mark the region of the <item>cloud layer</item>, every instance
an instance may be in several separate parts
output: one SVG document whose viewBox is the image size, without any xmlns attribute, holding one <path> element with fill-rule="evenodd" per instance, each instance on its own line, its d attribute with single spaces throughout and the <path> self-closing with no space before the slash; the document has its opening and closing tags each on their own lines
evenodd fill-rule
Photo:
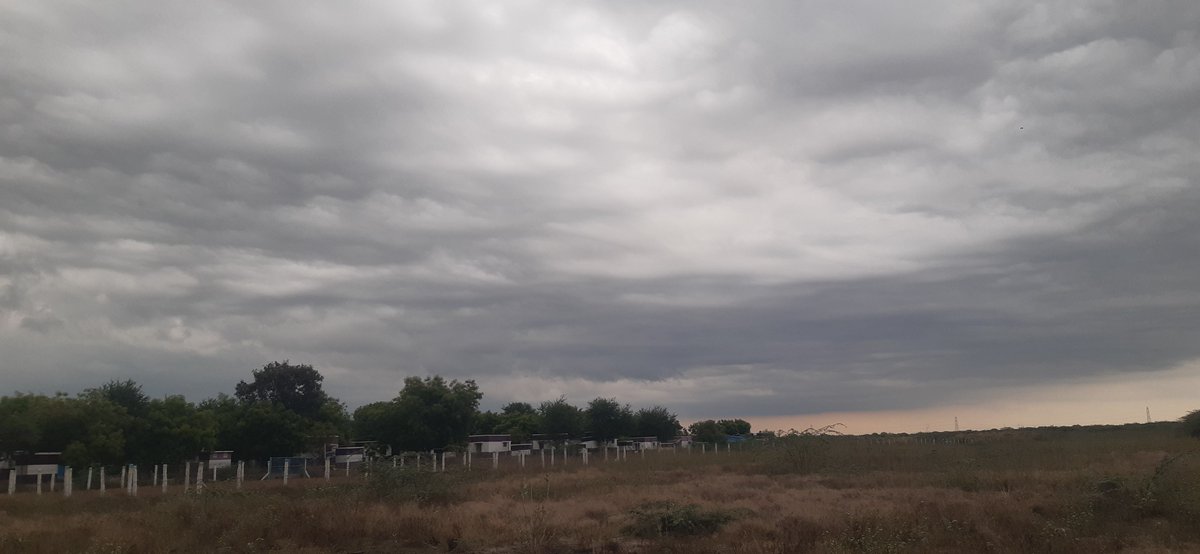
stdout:
<svg viewBox="0 0 1200 554">
<path fill-rule="evenodd" d="M 1193 2 L 908 2 L 901 5 L 813 1 L 732 3 L 383 2 L 344 4 L 115 2 L 102 5 L 19 2 L 0 6 L 0 99 L 0 375 L 9 390 L 75 390 L 114 378 L 134 378 L 153 391 L 205 396 L 227 389 L 267 361 L 285 358 L 317 364 L 333 393 L 352 405 L 390 398 L 406 374 L 480 379 L 490 403 L 568 395 L 579 402 L 600 394 L 669 405 L 686 415 L 759 416 L 919 408 L 1000 388 L 1165 369 L 1200 357 L 1200 238 L 1195 220 L 1200 200 L 1200 7 Z"/>
</svg>

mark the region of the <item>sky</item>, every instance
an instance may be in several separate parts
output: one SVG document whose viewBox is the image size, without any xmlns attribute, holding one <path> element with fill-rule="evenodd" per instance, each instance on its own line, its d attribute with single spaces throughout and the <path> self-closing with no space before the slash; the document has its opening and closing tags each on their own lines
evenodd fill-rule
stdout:
<svg viewBox="0 0 1200 554">
<path fill-rule="evenodd" d="M 467 2 L 439 1 L 313 2 L 15 1 L 0 3 L 0 393 L 77 391 L 115 379 L 134 379 L 151 395 L 178 393 L 196 401 L 226 391 L 271 360 L 313 364 L 348 408 L 395 397 L 407 375 L 477 380 L 487 408 L 566 397 L 577 405 L 602 395 L 639 407 L 662 403 L 687 420 L 738 416 L 772 429 L 845 422 L 849 432 L 948 430 L 960 416 L 962 428 L 1138 421 L 1177 418 L 1200 402 L 1200 2 L 1032 1 Z"/>
</svg>

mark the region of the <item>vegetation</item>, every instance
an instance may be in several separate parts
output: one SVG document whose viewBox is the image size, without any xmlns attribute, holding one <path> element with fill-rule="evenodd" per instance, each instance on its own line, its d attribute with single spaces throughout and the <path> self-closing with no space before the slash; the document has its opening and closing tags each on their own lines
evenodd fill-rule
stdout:
<svg viewBox="0 0 1200 554">
<path fill-rule="evenodd" d="M 194 405 L 179 395 L 151 400 L 134 381 L 113 381 L 71 397 L 61 393 L 53 396 L 22 394 L 0 397 L 0 461 L 19 452 L 62 451 L 65 463 L 76 466 L 175 463 L 214 449 L 233 450 L 239 460 L 262 461 L 269 457 L 319 451 L 325 442 L 375 441 L 399 451 L 423 451 L 464 444 L 469 433 L 511 434 L 516 442 L 525 442 L 538 432 L 577 439 L 587 432 L 608 439 L 638 435 L 670 440 L 681 429 L 676 415 L 659 405 L 637 411 L 612 399 L 596 398 L 583 411 L 562 397 L 543 403 L 537 408 L 526 402 L 511 402 L 498 413 L 478 411 L 482 394 L 474 381 L 447 380 L 439 376 L 407 378 L 395 399 L 361 406 L 351 417 L 343 404 L 323 391 L 324 378 L 313 366 L 286 361 L 269 363 L 252 371 L 250 380 L 236 383 L 234 396 L 222 394 Z"/>
<path fill-rule="evenodd" d="M 506 456 L 499 471 L 449 464 L 446 474 L 383 466 L 327 484 L 320 479 L 247 483 L 240 493 L 228 483 L 213 484 L 202 494 L 182 494 L 177 488 L 164 495 L 150 488 L 137 497 L 79 491 L 69 500 L 59 495 L 1 495 L 0 551 L 8 553 L 220 551 L 235 552 L 609 552 L 642 553 L 1050 552 L 1063 553 L 1200 551 L 1200 456 L 1195 439 L 1185 436 L 1179 422 L 1108 427 L 1077 427 L 906 435 L 843 436 L 818 432 L 781 433 L 733 445 L 731 452 L 653 451 L 618 462 L 593 456 L 591 464 L 522 469 Z M 798 444 L 819 446 L 824 453 L 799 468 L 780 453 Z"/>
</svg>

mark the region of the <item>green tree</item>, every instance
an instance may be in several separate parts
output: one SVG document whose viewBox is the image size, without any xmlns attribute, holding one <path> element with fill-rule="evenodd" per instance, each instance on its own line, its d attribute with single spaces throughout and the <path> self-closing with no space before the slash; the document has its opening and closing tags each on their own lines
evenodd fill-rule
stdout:
<svg viewBox="0 0 1200 554">
<path fill-rule="evenodd" d="M 477 412 L 472 422 L 472 426 L 470 434 L 495 434 L 504 432 L 501 430 L 502 420 L 500 414 L 489 410 Z"/>
<path fill-rule="evenodd" d="M 213 413 L 201 410 L 181 396 L 169 396 L 161 400 L 149 400 L 146 410 L 144 435 L 140 439 L 143 451 L 131 459 L 143 463 L 175 463 L 191 458 L 201 452 L 216 449 L 218 432 L 217 418 Z"/>
<path fill-rule="evenodd" d="M 640 409 L 634 416 L 637 436 L 655 436 L 660 442 L 667 442 L 673 440 L 679 433 L 681 426 L 676 415 L 664 407 L 656 406 Z"/>
<path fill-rule="evenodd" d="M 745 420 L 739 419 L 724 419 L 717 421 L 717 425 L 721 428 L 726 435 L 745 435 L 751 433 L 751 424 Z"/>
<path fill-rule="evenodd" d="M 590 402 L 585 412 L 586 424 L 593 437 L 601 441 L 606 441 L 620 437 L 629 435 L 635 431 L 634 418 L 631 408 L 627 405 L 622 406 L 615 399 L 597 398 Z"/>
<path fill-rule="evenodd" d="M 241 381 L 236 385 L 235 396 L 244 403 L 263 402 L 276 403 L 306 419 L 319 420 L 322 410 L 328 399 L 322 388 L 323 376 L 309 364 L 292 365 L 286 360 L 282 362 L 271 362 L 261 369 L 253 370 L 251 382 Z"/>
<path fill-rule="evenodd" d="M 583 420 L 583 414 L 580 409 L 568 403 L 564 397 L 559 397 L 557 400 L 543 402 L 538 409 L 541 422 L 540 432 L 548 434 L 565 434 L 571 437 L 578 437 L 582 434 Z"/>
<path fill-rule="evenodd" d="M 390 402 L 379 405 L 370 405 L 370 409 L 356 411 L 356 420 L 360 415 L 364 420 L 361 429 L 373 432 L 375 439 L 402 450 L 427 450 L 464 442 L 472 429 L 479 401 L 483 397 L 473 379 L 462 382 L 456 380 L 448 381 L 439 376 L 423 378 L 415 377 L 406 378 L 404 386 L 397 397 Z"/>
<path fill-rule="evenodd" d="M 716 421 L 710 419 L 693 423 L 689 427 L 689 431 L 695 441 L 711 443 L 722 443 L 726 442 L 726 434 L 722 428 Z"/>
<path fill-rule="evenodd" d="M 498 417 L 496 428 L 498 432 L 512 435 L 513 442 L 521 443 L 530 441 L 532 435 L 537 432 L 541 424 L 540 416 L 532 405 L 524 402 L 515 402 L 505 405 Z"/>
</svg>

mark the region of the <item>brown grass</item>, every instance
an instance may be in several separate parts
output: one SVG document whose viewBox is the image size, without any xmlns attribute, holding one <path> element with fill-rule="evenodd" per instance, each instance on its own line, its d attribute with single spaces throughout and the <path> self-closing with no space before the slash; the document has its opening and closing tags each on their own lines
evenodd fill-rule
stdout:
<svg viewBox="0 0 1200 554">
<path fill-rule="evenodd" d="M 478 466 L 470 474 L 450 465 L 446 474 L 378 471 L 370 478 L 296 480 L 284 488 L 279 482 L 253 483 L 240 493 L 221 482 L 200 495 L 148 490 L 135 499 L 111 490 L 106 496 L 77 492 L 74 498 L 23 493 L 0 499 L 0 552 L 562 552 L 699 552 L 760 553 L 821 552 L 1200 552 L 1200 455 L 1186 454 L 1200 445 L 1151 425 L 1088 431 L 1028 431 L 999 436 L 980 435 L 968 444 L 880 444 L 850 436 L 801 445 L 780 444 L 715 455 L 657 453 L 620 462 L 560 465 L 552 469 L 507 467 L 497 472 Z M 680 514 L 709 513 L 733 519 L 709 535 L 648 537 L 628 531 L 634 512 L 665 503 L 681 508 Z M 819 449 L 797 469 L 786 448 Z"/>
</svg>

